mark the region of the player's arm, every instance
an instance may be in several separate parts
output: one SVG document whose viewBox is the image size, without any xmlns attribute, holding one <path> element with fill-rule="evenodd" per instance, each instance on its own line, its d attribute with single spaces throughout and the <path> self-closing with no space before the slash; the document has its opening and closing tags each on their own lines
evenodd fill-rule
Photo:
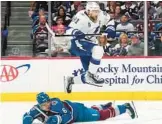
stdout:
<svg viewBox="0 0 162 124">
<path fill-rule="evenodd" d="M 116 21 L 113 20 L 109 21 L 109 22 L 106 27 L 105 32 L 106 34 L 107 32 L 107 36 L 110 38 L 115 38 L 116 36 L 115 22 Z"/>
<path fill-rule="evenodd" d="M 79 14 L 78 14 L 74 16 L 71 22 L 68 27 L 70 27 L 66 30 L 66 34 L 69 35 L 74 35 L 74 37 L 72 38 L 81 39 L 85 38 L 85 34 L 82 32 L 82 28 L 84 28 L 84 24 L 83 20 L 84 18 L 79 17 Z"/>
<path fill-rule="evenodd" d="M 70 110 L 65 107 L 61 100 L 57 99 L 53 99 L 51 105 L 52 103 L 51 111 L 56 112 L 54 113 L 58 113 L 56 117 L 56 114 L 55 116 L 51 116 L 47 121 L 51 120 L 49 119 L 51 118 L 55 118 L 54 121 L 56 121 L 55 123 L 57 124 L 66 124 L 71 123 L 69 122 L 73 121 L 73 114 Z M 56 122 L 57 122 L 59 122 L 57 123 Z"/>
<path fill-rule="evenodd" d="M 62 115 L 58 115 L 50 116 L 46 122 L 46 124 L 67 124 L 71 123 L 72 119 L 71 121 L 71 116 L 66 114 L 67 115 L 63 114 L 65 115 L 60 116 Z M 70 118 L 70 119 L 69 120 L 69 118 Z"/>
<path fill-rule="evenodd" d="M 32 123 L 37 115 L 41 114 L 33 107 L 30 111 L 24 114 L 23 119 L 23 124 L 32 124 Z"/>
<path fill-rule="evenodd" d="M 46 122 L 46 124 L 63 124 L 62 121 L 62 119 L 60 115 L 53 115 L 55 116 L 50 116 Z"/>
<path fill-rule="evenodd" d="M 107 36 L 111 38 L 115 38 L 116 34 L 115 25 L 115 21 L 114 20 L 110 20 L 110 15 L 108 13 L 101 11 L 101 13 L 100 13 L 102 18 L 102 22 L 101 20 L 103 26 L 105 26 L 105 31 L 103 32 L 107 33 Z"/>
<path fill-rule="evenodd" d="M 102 16 L 100 16 L 104 18 L 102 18 L 103 20 L 103 25 L 107 26 L 110 20 L 110 16 L 107 12 L 103 11 L 101 12 Z"/>
</svg>

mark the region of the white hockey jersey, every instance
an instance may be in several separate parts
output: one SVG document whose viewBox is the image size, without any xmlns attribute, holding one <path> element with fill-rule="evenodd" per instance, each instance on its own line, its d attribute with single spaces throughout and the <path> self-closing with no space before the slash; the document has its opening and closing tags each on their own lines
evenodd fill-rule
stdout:
<svg viewBox="0 0 162 124">
<path fill-rule="evenodd" d="M 73 18 L 72 21 L 69 25 L 70 29 L 68 30 L 67 30 L 66 34 L 73 34 L 73 32 L 75 29 L 79 30 L 85 34 L 98 34 L 100 32 L 100 28 L 104 25 L 107 25 L 110 19 L 110 16 L 106 13 L 102 11 L 100 11 L 98 18 L 99 19 L 95 22 L 91 21 L 90 19 L 85 12 L 85 10 L 83 10 L 79 11 Z M 96 36 L 86 36 L 85 38 L 92 41 L 92 42 L 97 43 L 97 41 Z"/>
</svg>

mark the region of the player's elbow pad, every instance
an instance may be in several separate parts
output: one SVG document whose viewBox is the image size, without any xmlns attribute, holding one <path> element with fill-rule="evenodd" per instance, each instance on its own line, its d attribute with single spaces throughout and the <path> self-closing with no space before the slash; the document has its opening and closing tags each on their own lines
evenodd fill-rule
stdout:
<svg viewBox="0 0 162 124">
<path fill-rule="evenodd" d="M 116 36 L 116 31 L 114 26 L 108 26 L 105 31 L 106 34 L 107 32 L 107 36 L 111 38 L 115 38 Z"/>
<path fill-rule="evenodd" d="M 25 115 L 24 113 L 23 120 L 23 124 L 32 124 L 33 120 L 32 116 L 30 116 L 30 115 L 26 113 Z"/>
</svg>

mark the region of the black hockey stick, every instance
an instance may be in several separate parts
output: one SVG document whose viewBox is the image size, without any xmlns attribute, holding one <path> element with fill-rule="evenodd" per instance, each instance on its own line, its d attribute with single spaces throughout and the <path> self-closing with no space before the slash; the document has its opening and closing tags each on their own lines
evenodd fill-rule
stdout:
<svg viewBox="0 0 162 124">
<path fill-rule="evenodd" d="M 138 119 L 138 115 L 137 110 L 133 101 L 131 101 L 132 104 L 134 108 L 135 114 L 136 112 L 136 116 Z"/>
<path fill-rule="evenodd" d="M 68 35 L 64 34 L 66 35 L 54 35 L 57 37 L 75 37 L 77 35 Z M 85 36 L 100 36 L 102 34 L 85 34 Z"/>
<path fill-rule="evenodd" d="M 42 111 L 36 106 L 33 107 L 42 114 L 45 118 L 46 121 L 49 117 Z"/>
</svg>

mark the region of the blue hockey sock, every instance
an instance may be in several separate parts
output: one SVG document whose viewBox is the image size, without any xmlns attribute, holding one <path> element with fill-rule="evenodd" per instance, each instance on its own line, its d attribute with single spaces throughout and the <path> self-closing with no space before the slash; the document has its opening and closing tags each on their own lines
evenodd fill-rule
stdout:
<svg viewBox="0 0 162 124">
<path fill-rule="evenodd" d="M 117 108 L 118 108 L 120 113 L 118 114 L 122 114 L 126 112 L 126 106 L 124 105 L 118 105 Z"/>
</svg>

